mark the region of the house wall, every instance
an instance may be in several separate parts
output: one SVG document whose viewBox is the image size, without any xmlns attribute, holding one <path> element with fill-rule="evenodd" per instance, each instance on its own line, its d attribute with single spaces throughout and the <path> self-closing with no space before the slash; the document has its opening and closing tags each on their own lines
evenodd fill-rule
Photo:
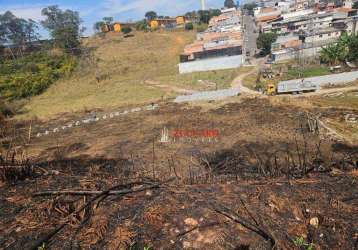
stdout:
<svg viewBox="0 0 358 250">
<path fill-rule="evenodd" d="M 338 39 L 340 37 L 341 33 L 341 31 L 335 31 L 333 32 L 322 34 L 311 36 L 306 38 L 305 41 L 307 43 L 316 43 L 325 41 L 330 40 Z"/>
<path fill-rule="evenodd" d="M 121 25 L 117 23 L 113 25 L 114 32 L 121 32 Z"/>
<path fill-rule="evenodd" d="M 176 24 L 179 25 L 183 25 L 185 22 L 185 17 L 183 16 L 180 16 L 176 17 Z"/>
<path fill-rule="evenodd" d="M 180 63 L 179 66 L 179 73 L 181 74 L 195 72 L 206 71 L 224 69 L 236 68 L 240 67 L 243 63 L 244 62 L 244 58 L 241 54 L 236 56 L 231 56 L 221 57 L 209 59 L 192 61 L 193 62 L 188 62 Z"/>
<path fill-rule="evenodd" d="M 307 15 L 313 14 L 314 12 L 314 10 L 312 9 L 306 9 L 308 10 L 304 10 L 293 12 L 287 13 L 280 15 L 285 19 L 295 17 Z"/>
</svg>

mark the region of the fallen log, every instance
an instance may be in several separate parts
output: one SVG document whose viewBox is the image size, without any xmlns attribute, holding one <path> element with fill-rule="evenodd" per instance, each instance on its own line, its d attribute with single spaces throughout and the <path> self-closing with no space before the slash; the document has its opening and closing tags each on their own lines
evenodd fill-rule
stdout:
<svg viewBox="0 0 358 250">
<path fill-rule="evenodd" d="M 40 196 L 59 195 L 94 195 L 103 194 L 104 191 L 100 191 L 80 190 L 55 190 L 53 191 L 46 191 L 34 193 L 33 196 Z M 105 194 L 107 195 L 119 195 L 131 193 L 140 192 L 148 189 L 157 187 L 157 185 L 151 185 L 153 186 L 146 187 L 142 187 L 135 189 L 126 189 L 117 191 L 110 191 Z"/>
<path fill-rule="evenodd" d="M 270 242 L 271 247 L 273 248 L 276 244 L 276 243 L 275 239 L 266 232 L 258 227 L 258 226 L 253 225 L 245 220 L 234 215 L 228 213 L 219 209 L 215 208 L 211 208 L 213 211 L 224 216 L 229 219 L 235 222 L 236 223 L 238 223 L 249 230 L 257 234 L 263 238 L 267 241 Z"/>
</svg>

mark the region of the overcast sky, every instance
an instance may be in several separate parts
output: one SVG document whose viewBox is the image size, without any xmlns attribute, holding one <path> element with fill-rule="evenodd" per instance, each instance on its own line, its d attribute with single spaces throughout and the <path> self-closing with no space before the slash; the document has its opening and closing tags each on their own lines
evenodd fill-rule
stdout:
<svg viewBox="0 0 358 250">
<path fill-rule="evenodd" d="M 8 10 L 12 11 L 16 16 L 28 19 L 29 18 L 39 21 L 43 19 L 41 15 L 41 9 L 50 5 L 58 5 L 64 9 L 78 10 L 83 21 L 83 25 L 87 28 L 86 35 L 92 34 L 93 30 L 93 25 L 96 21 L 100 20 L 105 16 L 110 16 L 114 17 L 115 21 L 133 21 L 142 19 L 146 11 L 153 10 L 159 14 L 157 15 L 172 16 L 183 14 L 188 11 L 200 9 L 200 0 L 0 0 L 0 14 Z M 224 0 L 206 0 L 206 4 L 207 8 L 222 8 Z M 45 38 L 46 32 L 42 30 L 41 33 Z"/>
</svg>

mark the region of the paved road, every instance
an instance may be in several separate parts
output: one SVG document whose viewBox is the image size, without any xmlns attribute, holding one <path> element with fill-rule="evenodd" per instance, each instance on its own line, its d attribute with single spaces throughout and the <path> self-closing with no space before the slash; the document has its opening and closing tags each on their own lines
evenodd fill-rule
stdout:
<svg viewBox="0 0 358 250">
<path fill-rule="evenodd" d="M 258 33 L 254 33 L 255 29 L 256 31 L 256 26 L 253 17 L 249 15 L 244 15 L 243 18 L 244 38 L 244 42 L 243 51 L 244 55 L 248 54 L 250 58 L 251 57 L 254 56 L 257 48 L 256 44 L 257 36 L 258 38 Z"/>
</svg>

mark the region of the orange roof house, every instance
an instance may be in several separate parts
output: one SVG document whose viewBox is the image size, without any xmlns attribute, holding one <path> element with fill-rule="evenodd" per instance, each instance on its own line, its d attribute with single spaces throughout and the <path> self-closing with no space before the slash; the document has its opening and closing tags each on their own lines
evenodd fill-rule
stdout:
<svg viewBox="0 0 358 250">
<path fill-rule="evenodd" d="M 113 31 L 115 32 L 119 32 L 117 33 L 121 32 L 121 28 L 122 28 L 120 23 L 114 23 L 113 26 Z"/>
</svg>

